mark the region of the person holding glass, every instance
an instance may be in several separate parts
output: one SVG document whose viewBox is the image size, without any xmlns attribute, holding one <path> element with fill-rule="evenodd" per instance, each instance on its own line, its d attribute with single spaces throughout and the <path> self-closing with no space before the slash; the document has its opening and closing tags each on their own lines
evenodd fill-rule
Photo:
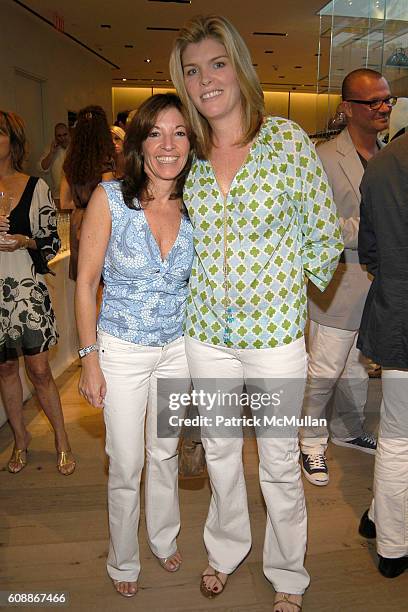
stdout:
<svg viewBox="0 0 408 612">
<path fill-rule="evenodd" d="M 197 140 L 197 154 L 185 186 L 184 199 L 193 225 L 196 254 L 191 275 L 186 326 L 186 350 L 194 387 L 199 391 L 210 378 L 221 384 L 223 391 L 238 391 L 256 379 L 259 388 L 270 395 L 284 387 L 293 398 L 275 409 L 280 419 L 288 408 L 294 417 L 300 417 L 307 364 L 304 336 L 306 313 L 305 275 L 322 290 L 330 281 L 343 247 L 337 215 L 325 174 L 309 139 L 299 126 L 286 119 L 264 116 L 263 94 L 246 45 L 233 25 L 224 16 L 195 17 L 180 32 L 174 44 L 170 60 L 171 76 L 182 101 L 187 108 Z M 302 594 L 310 582 L 304 563 L 306 543 L 306 510 L 298 460 L 299 453 L 296 427 L 292 432 L 257 431 L 261 487 L 267 510 L 267 523 L 264 550 L 264 573 L 277 591 L 273 611 L 293 612 L 301 608 Z M 212 428 L 203 437 L 212 496 L 204 533 L 209 562 L 203 573 L 200 586 L 203 596 L 213 597 L 223 592 L 228 578 L 250 551 L 251 539 L 242 458 L 243 439 Z M 208 414 L 206 407 L 200 406 L 200 415 Z M 216 405 L 219 415 L 224 408 Z"/>
<path fill-rule="evenodd" d="M 58 253 L 60 242 L 56 227 L 56 210 L 48 187 L 42 179 L 28 176 L 22 171 L 26 152 L 26 140 L 23 121 L 16 113 L 0 111 L 0 203 L 2 207 L 0 211 L 0 389 L 15 442 L 11 457 L 7 466 L 10 473 L 19 473 L 27 464 L 27 454 L 31 436 L 25 427 L 23 415 L 23 393 L 19 370 L 19 357 L 23 356 L 27 374 L 35 389 L 39 402 L 54 430 L 58 471 L 63 475 L 72 475 L 76 465 L 65 428 L 60 398 L 48 361 L 48 350 L 57 343 L 58 333 L 49 294 L 43 275 L 49 272 L 48 263 Z M 7 210 L 1 201 L 6 202 Z"/>
<path fill-rule="evenodd" d="M 193 252 L 192 229 L 182 201 L 182 191 L 191 160 L 190 145 L 192 137 L 186 114 L 178 97 L 173 94 L 158 94 L 144 102 L 130 124 L 125 141 L 125 172 L 123 181 L 101 182 L 91 197 L 82 226 L 76 294 L 76 314 L 81 348 L 82 368 L 79 391 L 94 407 L 103 408 L 106 431 L 106 451 L 109 457 L 108 503 L 109 507 L 110 545 L 107 568 L 117 590 L 122 596 L 130 597 L 136 594 L 140 563 L 137 536 L 140 512 L 140 480 L 146 454 L 145 507 L 149 545 L 163 568 L 170 572 L 178 571 L 182 560 L 175 541 L 180 527 L 177 484 L 178 480 L 177 437 L 158 437 L 157 415 L 158 379 L 182 379 L 179 385 L 181 393 L 189 391 L 190 381 L 184 345 L 183 326 Z M 105 281 L 97 333 L 95 299 L 101 273 Z"/>
</svg>

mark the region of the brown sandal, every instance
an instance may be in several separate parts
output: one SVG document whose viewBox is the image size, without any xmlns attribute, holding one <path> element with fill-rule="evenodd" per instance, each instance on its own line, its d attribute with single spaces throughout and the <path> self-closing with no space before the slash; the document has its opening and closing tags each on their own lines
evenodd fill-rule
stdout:
<svg viewBox="0 0 408 612">
<path fill-rule="evenodd" d="M 226 583 L 227 582 L 223 583 L 219 577 L 220 571 L 214 570 L 214 574 L 203 574 L 201 578 L 200 589 L 203 596 L 210 599 L 215 597 L 221 594 L 224 590 Z M 206 577 L 215 577 L 218 582 L 221 586 L 221 589 L 216 591 L 209 589 L 206 585 L 204 579 Z"/>
<path fill-rule="evenodd" d="M 293 606 L 300 612 L 302 611 L 302 605 L 300 605 L 290 600 L 291 594 L 283 593 L 282 592 L 282 597 L 274 602 L 274 606 L 273 608 L 274 612 L 275 612 L 275 607 L 278 605 L 283 603 L 288 605 Z"/>
</svg>

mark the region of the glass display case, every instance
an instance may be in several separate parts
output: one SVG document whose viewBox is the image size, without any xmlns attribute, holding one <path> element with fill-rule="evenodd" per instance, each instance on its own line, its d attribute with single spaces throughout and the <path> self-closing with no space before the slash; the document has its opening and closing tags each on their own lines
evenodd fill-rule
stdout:
<svg viewBox="0 0 408 612">
<path fill-rule="evenodd" d="M 408 0 L 332 0 L 319 11 L 320 21 L 318 76 L 318 96 L 327 96 L 331 94 L 340 94 L 343 79 L 352 70 L 363 67 L 381 71 L 389 82 L 393 94 L 400 96 L 408 96 Z M 329 103 L 319 105 L 325 109 L 326 116 L 319 117 L 319 125 L 327 125 L 335 110 Z"/>
</svg>

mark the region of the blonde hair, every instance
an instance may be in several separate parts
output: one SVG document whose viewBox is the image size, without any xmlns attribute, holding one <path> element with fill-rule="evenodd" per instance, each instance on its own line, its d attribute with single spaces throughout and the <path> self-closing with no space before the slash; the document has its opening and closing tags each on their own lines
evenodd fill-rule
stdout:
<svg viewBox="0 0 408 612">
<path fill-rule="evenodd" d="M 244 41 L 236 29 L 225 17 L 214 15 L 208 16 L 196 16 L 182 28 L 174 43 L 170 58 L 170 72 L 173 83 L 183 103 L 188 110 L 191 124 L 197 138 L 198 157 L 207 159 L 212 147 L 211 128 L 209 123 L 197 110 L 189 97 L 185 86 L 183 69 L 182 56 L 187 46 L 192 43 L 198 43 L 207 38 L 211 38 L 223 44 L 237 76 L 241 92 L 241 97 L 243 121 L 243 134 L 239 144 L 244 145 L 251 141 L 257 134 L 261 126 L 265 110 L 263 92 L 258 78 L 253 66 L 249 51 Z"/>
<path fill-rule="evenodd" d="M 116 135 L 122 141 L 124 141 L 125 137 L 125 132 L 121 127 L 117 126 L 111 126 L 110 129 L 111 133 Z"/>
</svg>

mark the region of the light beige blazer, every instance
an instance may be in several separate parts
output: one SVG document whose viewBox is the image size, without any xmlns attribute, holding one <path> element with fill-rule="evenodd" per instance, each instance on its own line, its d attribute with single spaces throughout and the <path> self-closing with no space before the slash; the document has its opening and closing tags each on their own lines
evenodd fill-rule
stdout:
<svg viewBox="0 0 408 612">
<path fill-rule="evenodd" d="M 340 220 L 345 244 L 344 254 L 332 279 L 326 290 L 322 293 L 310 282 L 308 286 L 308 306 L 310 319 L 323 325 L 348 330 L 357 330 L 360 325 L 362 313 L 365 301 L 371 282 L 368 274 L 359 263 L 358 254 L 358 234 L 360 210 L 360 193 L 359 189 L 364 169 L 347 129 L 346 127 L 337 137 L 319 146 L 317 152 L 322 162 L 332 189 Z"/>
</svg>

